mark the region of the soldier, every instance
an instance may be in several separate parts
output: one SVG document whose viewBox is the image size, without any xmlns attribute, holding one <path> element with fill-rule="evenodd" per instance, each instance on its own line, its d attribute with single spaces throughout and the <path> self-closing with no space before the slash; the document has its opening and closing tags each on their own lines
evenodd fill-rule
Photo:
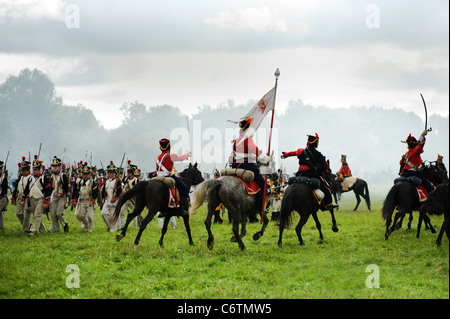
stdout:
<svg viewBox="0 0 450 319">
<path fill-rule="evenodd" d="M 45 227 L 42 221 L 42 212 L 49 207 L 49 203 L 52 192 L 52 189 L 50 180 L 42 174 L 42 161 L 37 158 L 36 154 L 32 165 L 33 175 L 29 180 L 24 190 L 20 203 L 22 205 L 26 205 L 26 209 L 29 209 L 34 215 L 33 222 L 28 233 L 29 236 L 33 236 L 39 231 L 44 234 L 45 232 Z"/>
<path fill-rule="evenodd" d="M 430 182 L 422 173 L 422 169 L 423 163 L 422 159 L 420 155 L 423 151 L 424 146 L 426 141 L 425 137 L 427 134 L 427 130 L 424 130 L 421 134 L 418 140 L 410 134 L 405 141 L 400 141 L 407 144 L 408 150 L 402 158 L 400 162 L 401 168 L 400 174 L 405 177 L 415 176 L 421 179 L 421 184 L 427 191 L 429 193 L 434 190 L 434 186 Z"/>
<path fill-rule="evenodd" d="M 320 189 L 324 194 L 325 196 L 323 200 L 321 210 L 328 210 L 333 214 L 333 209 L 338 207 L 337 205 L 333 205 L 330 187 L 323 177 L 328 171 L 329 167 L 325 157 L 322 153 L 317 150 L 319 141 L 319 137 L 317 133 L 314 135 L 308 135 L 307 146 L 305 149 L 300 148 L 296 151 L 288 152 L 282 152 L 282 159 L 293 156 L 297 157 L 299 161 L 299 169 L 295 176 L 301 176 L 319 179 L 320 183 Z"/>
<path fill-rule="evenodd" d="M 68 223 L 66 221 L 64 216 L 65 210 L 66 198 L 69 188 L 69 181 L 67 177 L 61 170 L 62 163 L 60 159 L 55 156 L 54 157 L 51 164 L 51 174 L 50 178 L 52 185 L 53 191 L 51 196 L 49 209 L 52 222 L 48 232 L 60 232 L 60 224 L 62 225 L 65 233 L 69 231 Z"/>
<path fill-rule="evenodd" d="M 186 152 L 186 153 L 182 155 L 178 155 L 174 153 L 170 153 L 171 145 L 169 139 L 164 138 L 159 141 L 161 153 L 158 157 L 156 161 L 156 172 L 157 176 L 168 176 L 172 177 L 175 181 L 176 187 L 180 194 L 180 208 L 187 212 L 189 208 L 189 202 L 188 198 L 189 194 L 189 190 L 179 177 L 176 176 L 173 172 L 174 166 L 174 162 L 182 161 L 186 159 L 190 156 L 190 152 Z M 164 213 L 159 213 L 157 217 L 164 217 Z"/>
<path fill-rule="evenodd" d="M 137 179 L 135 176 L 135 170 L 138 166 L 131 164 L 131 160 L 128 160 L 127 172 L 127 176 L 123 178 L 122 183 L 123 181 L 123 191 L 126 192 L 130 190 L 132 188 L 137 184 Z M 135 203 L 135 198 L 133 198 L 124 203 L 124 204 L 121 209 L 120 215 L 121 225 L 120 223 L 120 228 L 121 228 L 125 225 L 127 212 L 129 208 L 131 213 L 132 212 L 134 211 Z"/>
<path fill-rule="evenodd" d="M 340 187 L 342 184 L 342 190 L 344 191 L 348 191 L 348 183 L 345 183 L 347 182 L 343 180 L 347 177 L 351 177 L 352 175 L 351 171 L 346 160 L 346 155 L 342 155 L 341 153 L 341 163 L 342 165 L 336 175 L 336 179 Z"/>
<path fill-rule="evenodd" d="M 8 200 L 7 196 L 8 188 L 8 178 L 6 172 L 4 171 L 4 167 L 5 165 L 3 161 L 0 161 L 0 230 L 4 229 L 3 216 L 3 211 L 7 209 Z"/>
<path fill-rule="evenodd" d="M 25 161 L 25 157 L 22 157 L 22 162 L 18 163 L 20 174 L 18 178 L 14 184 L 14 188 L 11 199 L 11 203 L 16 206 L 16 215 L 22 225 L 22 231 L 26 233 L 29 231 L 31 225 L 30 222 L 30 218 L 31 214 L 29 210 L 23 205 L 17 205 L 16 202 L 17 199 L 21 199 L 25 188 L 32 176 L 30 171 L 30 167 L 31 163 L 29 161 Z"/>
<path fill-rule="evenodd" d="M 444 180 L 448 180 L 448 175 L 446 167 L 444 163 L 443 162 L 443 155 L 442 157 L 439 153 L 438 155 L 437 162 L 438 167 L 441 169 L 442 173 L 444 176 Z"/>
<path fill-rule="evenodd" d="M 81 224 L 81 231 L 88 232 L 92 232 L 94 225 L 94 205 L 97 199 L 98 193 L 98 184 L 95 180 L 91 175 L 92 171 L 87 165 L 84 165 L 81 172 L 82 176 L 81 180 L 77 183 L 72 195 L 71 206 L 77 206 L 76 213 L 75 215 Z"/>
<path fill-rule="evenodd" d="M 112 228 L 110 224 L 110 219 L 114 212 L 116 205 L 116 201 L 122 192 L 122 184 L 120 179 L 116 178 L 117 169 L 112 160 L 108 166 L 107 165 L 108 178 L 105 182 L 102 191 L 102 197 L 104 201 L 103 207 L 101 213 L 104 220 L 107 226 L 107 230 L 112 232 L 118 230 L 121 224 L 120 215 L 115 225 Z"/>
<path fill-rule="evenodd" d="M 251 125 L 252 119 L 247 120 L 242 120 L 239 124 L 240 131 L 237 139 L 233 141 L 233 149 L 230 160 L 231 160 L 231 168 L 240 168 L 252 171 L 254 174 L 254 180 L 260 189 L 255 196 L 255 201 L 256 211 L 258 214 L 262 212 L 264 197 L 264 188 L 265 180 L 263 176 L 261 175 L 260 170 L 256 163 L 257 158 L 261 163 L 269 165 L 270 157 L 266 155 L 263 151 L 258 148 L 254 142 L 252 137 L 247 138 L 242 142 L 245 137 L 246 131 Z"/>
</svg>

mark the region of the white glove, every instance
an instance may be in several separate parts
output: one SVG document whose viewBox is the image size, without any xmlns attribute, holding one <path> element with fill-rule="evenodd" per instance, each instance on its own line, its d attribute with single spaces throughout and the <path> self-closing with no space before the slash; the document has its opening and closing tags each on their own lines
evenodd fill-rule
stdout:
<svg viewBox="0 0 450 319">
<path fill-rule="evenodd" d="M 258 158 L 259 162 L 263 163 L 263 164 L 267 165 L 269 164 L 271 159 L 270 156 L 266 155 L 265 153 L 261 153 L 260 157 L 259 155 Z"/>
</svg>

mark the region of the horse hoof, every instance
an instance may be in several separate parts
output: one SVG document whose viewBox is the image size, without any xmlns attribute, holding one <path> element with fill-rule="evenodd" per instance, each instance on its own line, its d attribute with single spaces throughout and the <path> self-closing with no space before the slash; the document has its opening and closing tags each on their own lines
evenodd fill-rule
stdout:
<svg viewBox="0 0 450 319">
<path fill-rule="evenodd" d="M 214 245 L 214 243 L 212 242 L 210 243 L 208 243 L 207 246 L 209 250 L 212 250 Z"/>
<path fill-rule="evenodd" d="M 194 242 L 191 241 L 191 242 L 188 243 L 192 246 L 195 246 Z"/>
<path fill-rule="evenodd" d="M 282 243 L 280 241 L 278 244 L 279 249 L 280 248 L 282 248 Z"/>
<path fill-rule="evenodd" d="M 337 226 L 333 226 L 332 228 L 333 232 L 338 232 L 339 230 Z"/>
<path fill-rule="evenodd" d="M 259 240 L 262 236 L 263 235 L 259 232 L 255 233 L 253 236 L 253 240 L 255 241 Z"/>
<path fill-rule="evenodd" d="M 237 242 L 236 236 L 232 236 L 230 239 L 230 242 Z"/>
<path fill-rule="evenodd" d="M 117 236 L 116 234 L 116 241 L 119 242 L 124 236 L 122 234 L 118 234 Z"/>
</svg>

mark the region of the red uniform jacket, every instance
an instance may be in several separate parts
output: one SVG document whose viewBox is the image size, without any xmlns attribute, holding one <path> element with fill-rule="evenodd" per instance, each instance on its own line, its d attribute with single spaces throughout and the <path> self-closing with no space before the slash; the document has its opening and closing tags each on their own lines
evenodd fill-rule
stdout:
<svg viewBox="0 0 450 319">
<path fill-rule="evenodd" d="M 340 178 L 341 176 L 345 178 L 346 177 L 352 176 L 351 170 L 350 169 L 348 165 L 349 164 L 342 164 L 341 168 L 340 169 L 337 173 L 337 174 Z"/>
<path fill-rule="evenodd" d="M 172 170 L 175 162 L 181 161 L 187 159 L 189 156 L 189 152 L 186 153 L 182 155 L 172 154 L 169 153 L 169 151 L 162 151 L 162 152 L 158 157 L 156 163 L 156 171 L 159 172 L 163 172 L 167 174 L 167 172 L 172 173 Z"/>
<path fill-rule="evenodd" d="M 233 160 L 237 162 L 246 162 L 255 163 L 258 156 L 260 156 L 263 151 L 258 148 L 253 141 L 252 137 L 245 139 L 240 145 L 239 143 L 242 139 L 244 135 L 242 132 L 241 135 L 234 141 L 233 146 Z"/>
<path fill-rule="evenodd" d="M 420 155 L 423 151 L 424 146 L 425 142 L 425 138 L 422 143 L 420 141 L 416 147 L 408 149 L 406 156 L 405 167 L 404 165 L 403 171 L 408 170 L 415 170 L 420 167 L 420 166 L 423 162 L 421 157 Z"/>
</svg>

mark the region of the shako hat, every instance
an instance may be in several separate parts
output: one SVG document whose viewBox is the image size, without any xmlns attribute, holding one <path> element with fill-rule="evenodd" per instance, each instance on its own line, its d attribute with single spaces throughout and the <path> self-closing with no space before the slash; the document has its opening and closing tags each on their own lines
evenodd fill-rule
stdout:
<svg viewBox="0 0 450 319">
<path fill-rule="evenodd" d="M 110 161 L 110 165 L 107 166 L 107 172 L 110 173 L 108 172 L 112 172 L 116 173 L 117 169 L 118 168 L 114 165 L 113 161 Z"/>
<path fill-rule="evenodd" d="M 57 158 L 57 156 L 54 156 L 54 157 L 51 163 L 51 166 L 61 166 L 62 162 L 61 163 L 61 159 Z"/>
<path fill-rule="evenodd" d="M 164 138 L 159 141 L 160 147 L 161 150 L 164 151 L 168 150 L 170 147 L 170 140 L 166 139 L 168 138 Z"/>
<path fill-rule="evenodd" d="M 35 154 L 34 159 L 32 164 L 32 168 L 35 169 L 41 169 L 43 164 L 43 161 L 38 159 L 38 156 L 36 155 Z"/>
<path fill-rule="evenodd" d="M 314 134 L 316 135 L 308 135 L 307 146 L 311 146 L 315 148 L 317 148 L 318 147 L 319 137 L 317 133 Z"/>
<path fill-rule="evenodd" d="M 248 119 L 243 120 L 239 122 L 239 128 L 243 130 L 244 132 L 251 124 L 253 119 L 252 118 L 248 118 Z"/>
</svg>

